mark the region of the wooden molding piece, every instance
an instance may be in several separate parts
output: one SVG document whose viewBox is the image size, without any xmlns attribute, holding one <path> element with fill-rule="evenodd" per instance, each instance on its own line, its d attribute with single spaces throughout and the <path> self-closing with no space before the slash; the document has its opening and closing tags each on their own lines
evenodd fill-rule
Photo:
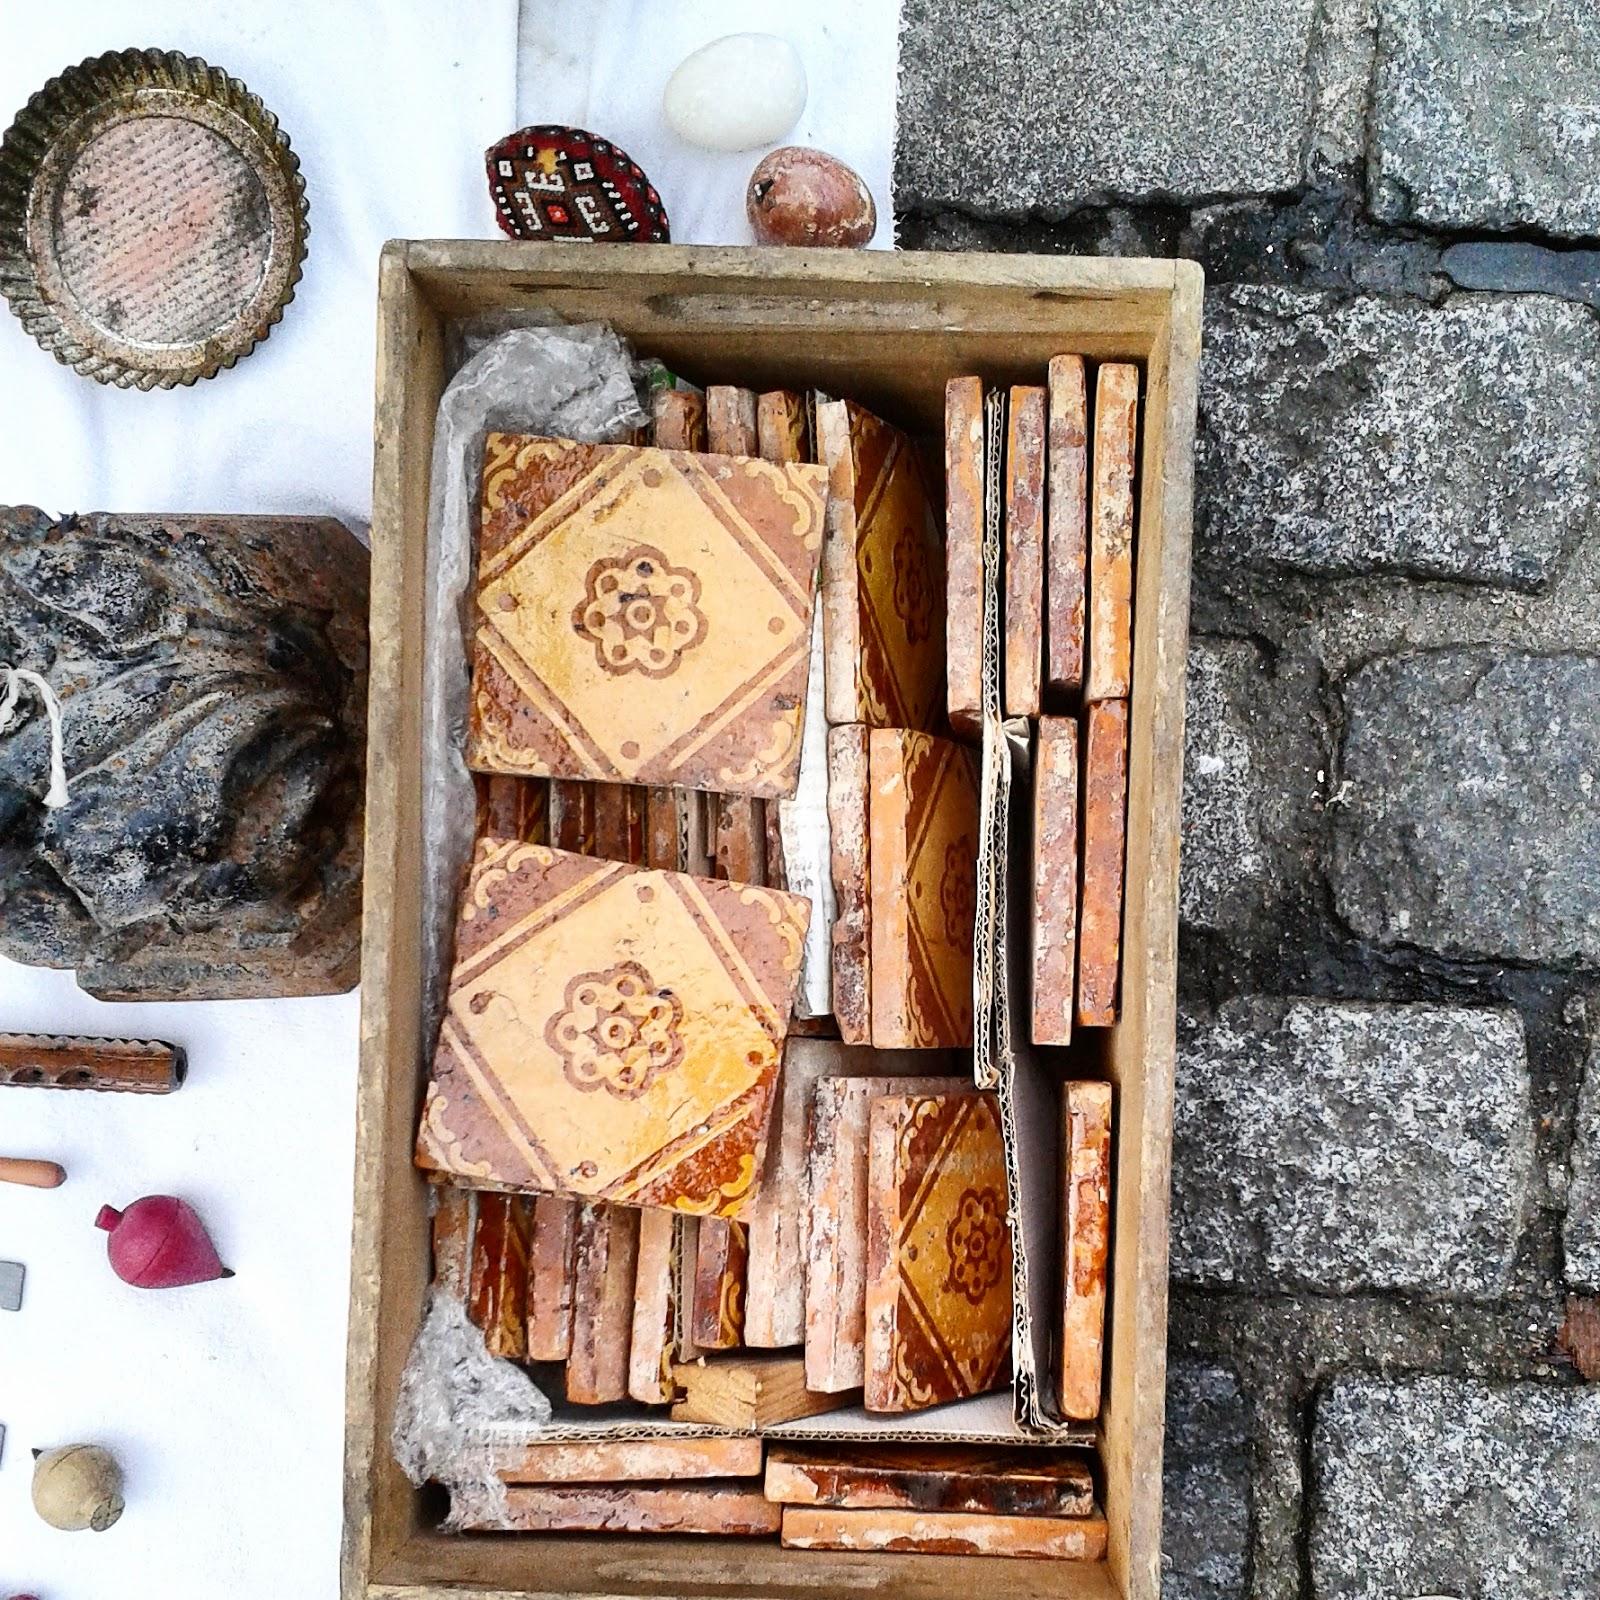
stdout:
<svg viewBox="0 0 1600 1600">
<path fill-rule="evenodd" d="M 860 1391 L 825 1394 L 806 1389 L 803 1357 L 774 1355 L 753 1357 L 726 1357 L 676 1365 L 673 1378 L 681 1394 L 671 1411 L 672 1420 L 716 1425 L 741 1432 L 752 1432 L 781 1423 L 841 1408 L 859 1401 Z"/>
<path fill-rule="evenodd" d="M 183 1048 L 161 1041 L 62 1035 L 0 1033 L 0 1085 L 160 1094 L 173 1092 L 183 1084 L 188 1066 Z"/>
<path fill-rule="evenodd" d="M 853 1510 L 817 1507 L 788 1506 L 783 1509 L 781 1542 L 785 1548 L 1043 1558 L 1094 1562 L 1106 1555 L 1107 1527 L 1104 1517 L 1060 1518 L 930 1512 L 915 1510 Z"/>
</svg>

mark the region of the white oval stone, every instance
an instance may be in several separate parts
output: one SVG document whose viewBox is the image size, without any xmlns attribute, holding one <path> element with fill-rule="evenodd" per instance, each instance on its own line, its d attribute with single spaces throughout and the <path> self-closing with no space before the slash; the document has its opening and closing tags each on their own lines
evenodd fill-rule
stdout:
<svg viewBox="0 0 1600 1600">
<path fill-rule="evenodd" d="M 731 152 L 751 149 L 779 141 L 797 122 L 805 106 L 808 86 L 804 67 L 796 50 L 786 39 L 770 34 L 739 32 L 714 40 L 688 56 L 677 68 L 665 88 L 663 103 L 665 118 L 674 131 L 687 142 L 709 150 Z"/>
</svg>

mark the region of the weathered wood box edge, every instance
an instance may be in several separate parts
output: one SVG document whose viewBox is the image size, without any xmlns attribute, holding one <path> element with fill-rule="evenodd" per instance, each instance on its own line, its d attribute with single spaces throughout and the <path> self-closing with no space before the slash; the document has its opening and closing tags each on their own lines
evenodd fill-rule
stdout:
<svg viewBox="0 0 1600 1600">
<path fill-rule="evenodd" d="M 1017 1600 L 1158 1600 L 1171 1108 L 1175 1031 L 1177 895 L 1194 428 L 1203 276 L 1193 263 L 987 255 L 393 241 L 383 253 L 379 282 L 362 1031 L 347 1392 L 343 1593 L 347 1600 L 510 1600 L 514 1596 L 834 1596 L 892 1591 L 906 1600 L 947 1600 L 1001 1582 Z M 973 371 L 991 382 L 1037 381 L 1050 354 L 1140 361 L 1147 377 L 1140 495 L 1122 1022 L 1106 1038 L 1102 1064 L 1118 1090 L 1109 1372 L 1100 1443 L 1111 1550 L 1102 1563 L 1005 1562 L 934 1556 L 834 1556 L 724 1540 L 441 1535 L 437 1507 L 403 1478 L 388 1449 L 394 1400 L 428 1280 L 427 1190 L 409 1159 L 423 1080 L 420 1023 L 419 781 L 424 549 L 434 412 L 447 375 L 447 328 L 459 319 L 538 306 L 571 320 L 602 320 L 692 378 L 845 392 L 936 435 L 947 376 Z"/>
</svg>

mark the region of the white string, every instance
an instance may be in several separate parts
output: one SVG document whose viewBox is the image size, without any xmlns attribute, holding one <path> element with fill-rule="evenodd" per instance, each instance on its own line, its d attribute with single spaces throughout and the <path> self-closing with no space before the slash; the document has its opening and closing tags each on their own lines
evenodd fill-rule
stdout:
<svg viewBox="0 0 1600 1600">
<path fill-rule="evenodd" d="M 0 733 L 5 732 L 15 717 L 23 684 L 32 687 L 44 707 L 50 728 L 50 785 L 43 802 L 46 808 L 55 809 L 67 804 L 68 788 L 64 764 L 64 743 L 61 705 L 53 689 L 40 674 L 30 669 L 0 665 L 4 680 L 4 690 L 0 697 Z"/>
</svg>

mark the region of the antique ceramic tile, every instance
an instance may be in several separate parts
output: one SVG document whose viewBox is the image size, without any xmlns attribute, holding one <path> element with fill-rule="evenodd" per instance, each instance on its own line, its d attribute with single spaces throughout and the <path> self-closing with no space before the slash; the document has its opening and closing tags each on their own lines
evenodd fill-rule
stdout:
<svg viewBox="0 0 1600 1600">
<path fill-rule="evenodd" d="M 1138 368 L 1124 364 L 1106 364 L 1097 369 L 1090 537 L 1088 559 L 1088 631 L 1084 699 L 1090 702 L 1128 697 L 1131 685 L 1131 648 L 1135 521 L 1133 490 L 1137 444 Z"/>
<path fill-rule="evenodd" d="M 703 1484 L 510 1486 L 505 1490 L 504 1511 L 483 1491 L 453 1491 L 450 1526 L 466 1531 L 651 1533 L 732 1536 L 769 1535 L 778 1531 L 782 1509 L 766 1500 L 759 1489 L 733 1480 Z"/>
<path fill-rule="evenodd" d="M 955 1077 L 824 1076 L 815 1083 L 807 1129 L 807 1268 L 805 1276 L 805 1368 L 808 1387 L 825 1393 L 859 1388 L 864 1381 L 865 1348 L 870 1111 L 874 1099 L 886 1094 L 929 1094 L 960 1091 L 964 1081 Z M 856 1051 L 847 1053 L 851 1061 L 869 1060 L 875 1072 L 903 1071 L 907 1065 L 928 1058 L 905 1053 Z"/>
<path fill-rule="evenodd" d="M 1063 1319 L 1059 1384 L 1062 1415 L 1070 1420 L 1091 1420 L 1099 1415 L 1110 1229 L 1112 1085 L 1099 1081 L 1072 1081 L 1064 1085 L 1063 1102 Z"/>
<path fill-rule="evenodd" d="M 576 1273 L 575 1256 L 580 1203 L 562 1196 L 540 1194 L 533 1199 L 533 1223 L 528 1262 L 527 1317 L 528 1356 L 530 1360 L 565 1360 L 571 1351 Z"/>
<path fill-rule="evenodd" d="M 1045 686 L 1047 694 L 1059 697 L 1076 697 L 1082 683 L 1084 652 L 1088 488 L 1088 431 L 1085 368 L 1081 356 L 1065 355 L 1054 358 L 1049 366 L 1048 493 L 1045 588 L 1047 612 Z"/>
<path fill-rule="evenodd" d="M 1083 852 L 1078 944 L 1077 1022 L 1082 1026 L 1110 1026 L 1117 1020 L 1126 821 L 1128 741 L 1128 702 L 1106 701 L 1090 705 L 1086 715 L 1083 797 Z"/>
<path fill-rule="evenodd" d="M 718 385 L 708 387 L 706 394 L 706 428 L 707 448 L 712 452 L 731 456 L 752 457 L 758 454 L 758 410 L 756 393 L 748 389 Z"/>
<path fill-rule="evenodd" d="M 1012 1327 L 1012 1264 L 1003 1145 L 994 1096 L 976 1091 L 944 1095 L 883 1097 L 871 1110 L 865 1403 L 869 1410 L 906 1411 L 985 1392 L 1007 1381 Z"/>
<path fill-rule="evenodd" d="M 1041 717 L 1038 722 L 1033 778 L 1032 903 L 1032 991 L 1031 1036 L 1034 1044 L 1067 1045 L 1071 1038 L 1076 967 L 1078 828 L 1078 724 L 1073 718 Z"/>
<path fill-rule="evenodd" d="M 796 782 L 815 578 L 821 548 L 824 478 L 817 467 L 491 433 L 487 438 L 467 762 L 477 770 L 683 786 L 769 796 L 791 793 Z"/>
<path fill-rule="evenodd" d="M 944 544 L 917 448 L 907 436 L 849 401 L 827 401 L 816 406 L 819 451 L 829 470 L 828 530 L 822 570 L 826 706 L 829 723 L 928 729 L 938 726 L 945 704 L 945 587 Z"/>
<path fill-rule="evenodd" d="M 809 908 L 805 901 L 774 891 L 584 858 L 534 845 L 482 840 L 460 905 L 453 972 L 418 1144 L 418 1164 L 508 1186 L 704 1213 L 736 1214 L 758 1173 Z"/>
<path fill-rule="evenodd" d="M 595 800 L 597 784 L 570 780 L 556 780 L 550 783 L 550 842 L 557 848 L 574 853 L 590 855 L 595 854 Z M 496 835 L 503 838 L 516 836 Z"/>
<path fill-rule="evenodd" d="M 771 391 L 760 395 L 757 404 L 757 424 L 758 450 L 763 459 L 775 462 L 804 462 L 813 460 L 806 401 L 802 395 L 791 391 Z"/>
<path fill-rule="evenodd" d="M 873 729 L 870 736 L 870 904 L 872 1044 L 880 1048 L 964 1048 L 972 1043 L 972 991 L 978 821 L 978 782 L 971 749 L 935 736 L 898 729 Z"/>
<path fill-rule="evenodd" d="M 676 1310 L 678 1217 L 666 1211 L 640 1211 L 628 1385 L 629 1397 L 646 1404 L 665 1404 L 674 1397 L 671 1377 Z M 642 1477 L 652 1475 L 640 1472 L 632 1475 Z"/>
<path fill-rule="evenodd" d="M 480 774 L 476 778 L 477 808 L 476 835 L 518 839 L 533 843 L 547 843 L 549 785 L 545 780 Z"/>
<path fill-rule="evenodd" d="M 765 1477 L 767 1498 L 789 1504 L 809 1504 L 851 1509 L 903 1509 L 1037 1516 L 1089 1516 L 1094 1508 L 1092 1473 L 1084 1457 L 1043 1451 L 922 1443 L 833 1446 L 820 1444 L 788 1445 L 773 1443 L 769 1448 Z"/>
<path fill-rule="evenodd" d="M 597 1483 L 759 1477 L 763 1468 L 763 1443 L 757 1438 L 654 1438 L 566 1440 L 491 1450 L 489 1466 L 502 1480 L 510 1484 Z"/>
<path fill-rule="evenodd" d="M 983 384 L 976 376 L 950 379 L 946 387 L 945 432 L 947 602 L 947 708 L 952 727 L 970 735 L 980 725 L 982 708 L 983 617 L 983 527 L 984 485 Z"/>
<path fill-rule="evenodd" d="M 594 832 L 592 853 L 599 858 L 638 864 L 643 863 L 645 844 L 645 790 L 634 785 L 598 784 L 594 786 Z"/>
<path fill-rule="evenodd" d="M 841 1037 L 846 1043 L 864 1045 L 871 1042 L 871 977 L 869 817 L 869 730 L 860 724 L 829 728 L 827 805 L 831 851 L 831 875 L 836 907 L 831 939 L 833 1003 Z"/>
<path fill-rule="evenodd" d="M 657 448 L 698 452 L 706 451 L 706 403 L 703 395 L 692 389 L 658 390 L 652 398 L 652 442 Z"/>
<path fill-rule="evenodd" d="M 767 879 L 766 812 L 762 803 L 747 796 L 726 794 L 709 797 L 712 816 L 714 875 L 719 879 L 739 883 L 764 884 Z"/>
<path fill-rule="evenodd" d="M 606 1404 L 627 1398 L 640 1212 L 631 1208 L 608 1205 L 585 1205 L 581 1210 L 577 1230 L 572 1348 L 566 1365 L 566 1399 L 575 1404 Z"/>
<path fill-rule="evenodd" d="M 698 1347 L 709 1350 L 723 1350 L 737 1347 L 742 1341 L 744 1323 L 748 1237 L 744 1224 L 717 1217 L 702 1217 L 699 1222 L 691 1304 L 691 1337 Z"/>
<path fill-rule="evenodd" d="M 1046 392 L 1043 388 L 1018 386 L 1011 389 L 1006 457 L 1006 505 L 1003 614 L 1001 631 L 1004 644 L 1003 704 L 1007 716 L 1035 716 L 1039 713 L 1043 659 L 1046 417 Z"/>
<path fill-rule="evenodd" d="M 821 1507 L 790 1506 L 783 1509 L 781 1542 L 784 1548 L 847 1551 L 881 1551 L 1095 1561 L 1105 1556 L 1108 1528 L 1103 1517 L 1069 1518 L 1008 1516 L 911 1510 L 852 1510 Z"/>
<path fill-rule="evenodd" d="M 441 1292 L 465 1302 L 469 1291 L 473 1242 L 476 1226 L 476 1195 L 471 1191 L 451 1186 L 442 1186 L 434 1190 L 434 1213 L 432 1223 L 432 1243 L 434 1279 Z"/>
<path fill-rule="evenodd" d="M 528 1251 L 532 1220 L 532 1202 L 524 1196 L 485 1192 L 478 1195 L 472 1243 L 468 1305 L 470 1318 L 483 1332 L 488 1353 L 510 1359 L 525 1359 L 527 1352 L 526 1323 L 526 1297 L 528 1278 Z"/>
</svg>

